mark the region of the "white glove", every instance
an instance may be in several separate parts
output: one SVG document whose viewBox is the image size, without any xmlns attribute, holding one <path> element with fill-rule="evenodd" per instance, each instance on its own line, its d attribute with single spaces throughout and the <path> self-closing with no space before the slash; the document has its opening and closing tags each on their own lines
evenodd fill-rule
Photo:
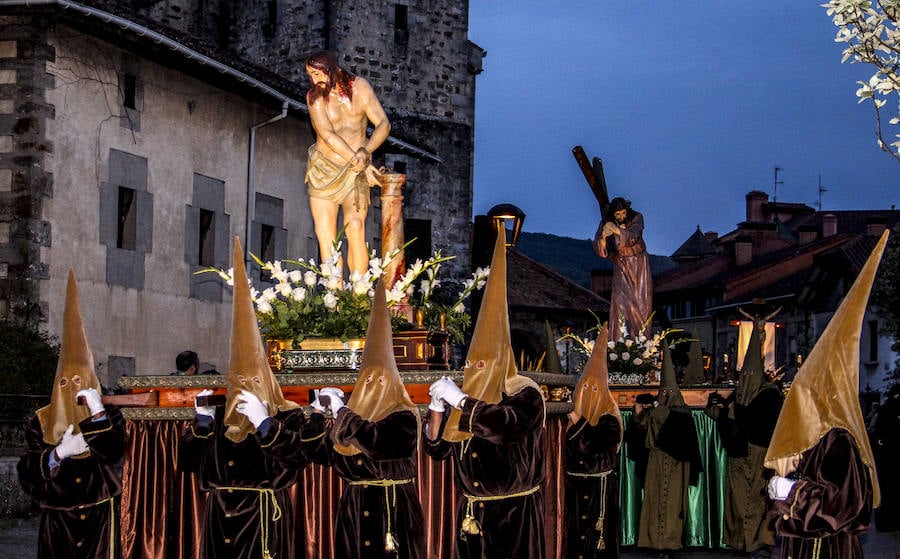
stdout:
<svg viewBox="0 0 900 559">
<path fill-rule="evenodd" d="M 326 387 L 319 390 L 319 395 L 324 396 L 335 397 L 343 401 L 345 394 L 343 390 L 339 388 L 335 387 Z"/>
<path fill-rule="evenodd" d="M 197 415 L 204 415 L 213 418 L 215 417 L 215 406 L 197 406 L 195 403 L 195 411 Z M 196 395 L 196 397 L 207 396 L 212 395 L 214 391 L 211 389 L 204 389 Z"/>
<path fill-rule="evenodd" d="M 346 406 L 343 401 L 345 394 L 340 388 L 332 387 L 326 387 L 319 390 L 319 397 L 326 396 L 328 397 L 328 404 L 332 414 L 332 416 L 336 418 L 339 410 Z"/>
<path fill-rule="evenodd" d="M 319 399 L 319 397 L 316 397 L 310 404 L 311 407 L 316 411 L 324 414 L 326 410 L 326 407 L 322 405 Z"/>
<path fill-rule="evenodd" d="M 92 416 L 106 412 L 100 395 L 96 389 L 92 388 L 88 388 L 77 391 L 76 397 L 83 396 L 86 400 L 86 402 Z"/>
<path fill-rule="evenodd" d="M 449 377 L 443 377 L 432 384 L 429 390 L 432 396 L 443 400 L 452 407 L 459 408 L 461 403 L 467 396 Z"/>
<path fill-rule="evenodd" d="M 269 417 L 267 402 L 259 400 L 257 396 L 251 392 L 243 390 L 236 396 L 240 403 L 235 408 L 237 412 L 242 414 L 248 418 L 256 429 L 263 421 Z"/>
<path fill-rule="evenodd" d="M 788 496 L 793 486 L 796 482 L 787 478 L 779 476 L 774 476 L 769 480 L 768 487 L 768 494 L 771 499 L 776 500 L 785 500 Z"/>
<path fill-rule="evenodd" d="M 428 406 L 429 410 L 435 411 L 442 414 L 445 410 L 445 406 L 444 402 L 441 398 L 431 394 L 431 400 Z M 431 393 L 431 389 L 429 389 L 429 393 Z"/>
<path fill-rule="evenodd" d="M 88 451 L 89 447 L 81 433 L 73 435 L 74 426 L 70 424 L 64 433 L 61 441 L 55 448 L 56 457 L 60 461 L 72 456 L 76 456 L 84 453 Z"/>
</svg>

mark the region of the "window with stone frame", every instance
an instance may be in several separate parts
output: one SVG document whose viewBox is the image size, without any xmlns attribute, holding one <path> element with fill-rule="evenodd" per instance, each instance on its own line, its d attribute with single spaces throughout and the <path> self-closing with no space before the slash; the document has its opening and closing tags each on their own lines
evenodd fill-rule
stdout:
<svg viewBox="0 0 900 559">
<path fill-rule="evenodd" d="M 265 194 L 256 193 L 251 239 L 247 244 L 255 255 L 263 261 L 281 260 L 286 258 L 286 248 L 287 230 L 283 228 L 284 218 L 284 200 Z M 275 284 L 268 273 L 263 271 L 255 262 L 250 262 L 248 272 L 260 282 L 260 290 Z"/>
<path fill-rule="evenodd" d="M 184 260 L 188 265 L 189 277 L 189 296 L 193 298 L 221 302 L 223 290 L 223 284 L 215 274 L 194 274 L 198 270 L 210 267 L 225 268 L 230 267 L 230 246 L 228 240 L 230 228 L 230 215 L 225 212 L 225 184 L 222 180 L 194 173 L 193 178 L 191 201 L 185 207 Z"/>
<path fill-rule="evenodd" d="M 408 45 L 410 33 L 409 24 L 409 7 L 404 4 L 398 3 L 394 5 L 394 42 L 396 46 L 406 48 Z"/>
<path fill-rule="evenodd" d="M 148 191 L 148 159 L 122 151 L 110 149 L 108 160 L 108 181 L 100 183 L 100 199 L 99 240 L 107 247 L 106 270 L 106 280 L 108 284 L 140 289 L 144 287 L 144 269 L 145 255 L 152 250 L 153 195 Z"/>
<path fill-rule="evenodd" d="M 121 127 L 129 129 L 135 132 L 139 132 L 141 128 L 141 117 L 144 99 L 144 85 L 139 76 L 137 63 L 127 60 L 123 63 L 123 67 L 118 76 L 118 95 L 120 115 L 119 122 Z"/>
</svg>

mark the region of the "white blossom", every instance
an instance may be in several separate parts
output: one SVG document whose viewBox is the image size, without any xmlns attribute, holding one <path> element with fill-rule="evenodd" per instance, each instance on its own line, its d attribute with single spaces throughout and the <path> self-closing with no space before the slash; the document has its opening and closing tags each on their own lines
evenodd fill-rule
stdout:
<svg viewBox="0 0 900 559">
<path fill-rule="evenodd" d="M 332 310 L 337 307 L 338 300 L 336 296 L 333 292 L 327 292 L 323 297 L 323 303 L 327 309 Z"/>
<path fill-rule="evenodd" d="M 615 353 L 608 353 L 608 360 L 611 361 L 615 361 L 618 359 L 618 355 Z"/>
<path fill-rule="evenodd" d="M 257 312 L 265 314 L 271 313 L 273 309 L 269 303 L 264 299 L 260 299 L 262 300 L 257 301 Z"/>
<path fill-rule="evenodd" d="M 270 302 L 277 299 L 277 293 L 274 288 L 271 287 L 264 290 L 261 295 L 261 298 L 263 301 Z"/>
<path fill-rule="evenodd" d="M 306 286 L 311 287 L 315 286 L 317 282 L 318 278 L 315 272 L 310 270 L 303 273 L 303 281 Z"/>
<path fill-rule="evenodd" d="M 302 302 L 306 298 L 307 292 L 303 287 L 297 287 L 292 291 L 291 295 L 291 299 L 297 302 Z"/>
</svg>

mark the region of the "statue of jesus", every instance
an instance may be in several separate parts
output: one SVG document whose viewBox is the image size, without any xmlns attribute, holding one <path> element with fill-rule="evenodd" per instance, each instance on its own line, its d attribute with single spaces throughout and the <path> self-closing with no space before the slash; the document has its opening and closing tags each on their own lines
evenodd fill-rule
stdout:
<svg viewBox="0 0 900 559">
<path fill-rule="evenodd" d="M 390 130 L 390 123 L 370 84 L 366 80 L 343 69 L 331 52 L 323 51 L 312 55 L 307 59 L 305 69 L 311 81 L 311 87 L 306 96 L 312 124 L 316 134 L 316 143 L 309 148 L 308 165 L 306 176 L 310 206 L 322 262 L 331 257 L 337 230 L 338 209 L 343 211 L 344 232 L 347 240 L 347 258 L 350 275 L 362 275 L 368 270 L 368 254 L 365 237 L 365 221 L 370 199 L 369 188 L 377 184 L 378 172 L 371 163 L 371 155 L 387 140 Z M 366 136 L 369 123 L 374 127 L 371 135 Z"/>
</svg>

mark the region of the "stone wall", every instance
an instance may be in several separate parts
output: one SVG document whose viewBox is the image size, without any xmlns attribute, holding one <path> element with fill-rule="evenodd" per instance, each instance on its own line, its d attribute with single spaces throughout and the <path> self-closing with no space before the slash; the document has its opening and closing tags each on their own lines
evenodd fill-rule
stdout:
<svg viewBox="0 0 900 559">
<path fill-rule="evenodd" d="M 45 99 L 44 91 L 55 83 L 46 70 L 46 64 L 54 59 L 54 50 L 46 43 L 47 22 L 32 16 L 0 17 L 0 319 L 9 319 L 15 324 L 37 327 L 46 317 L 47 308 L 40 300 L 40 280 L 46 279 L 48 272 L 46 263 L 42 262 L 41 251 L 50 244 L 50 226 L 41 217 L 43 203 L 52 190 L 52 175 L 46 171 L 46 158 L 53 152 L 53 145 L 46 135 L 47 120 L 53 118 L 54 109 Z"/>
<path fill-rule="evenodd" d="M 335 52 L 344 68 L 370 81 L 392 122 L 392 135 L 436 154 L 443 162 L 405 157 L 386 148 L 382 150 L 385 162 L 408 161 L 410 217 L 431 220 L 435 246 L 459 256 L 444 269 L 458 279 L 469 274 L 473 180 L 475 81 L 483 51 L 468 41 L 468 0 L 346 0 L 339 3 L 325 0 L 229 0 L 215 3 L 198 0 L 120 1 L 96 0 L 89 2 L 127 17 L 129 13 L 166 25 L 266 69 L 307 88 L 304 64 L 307 55 L 324 48 Z"/>
</svg>

